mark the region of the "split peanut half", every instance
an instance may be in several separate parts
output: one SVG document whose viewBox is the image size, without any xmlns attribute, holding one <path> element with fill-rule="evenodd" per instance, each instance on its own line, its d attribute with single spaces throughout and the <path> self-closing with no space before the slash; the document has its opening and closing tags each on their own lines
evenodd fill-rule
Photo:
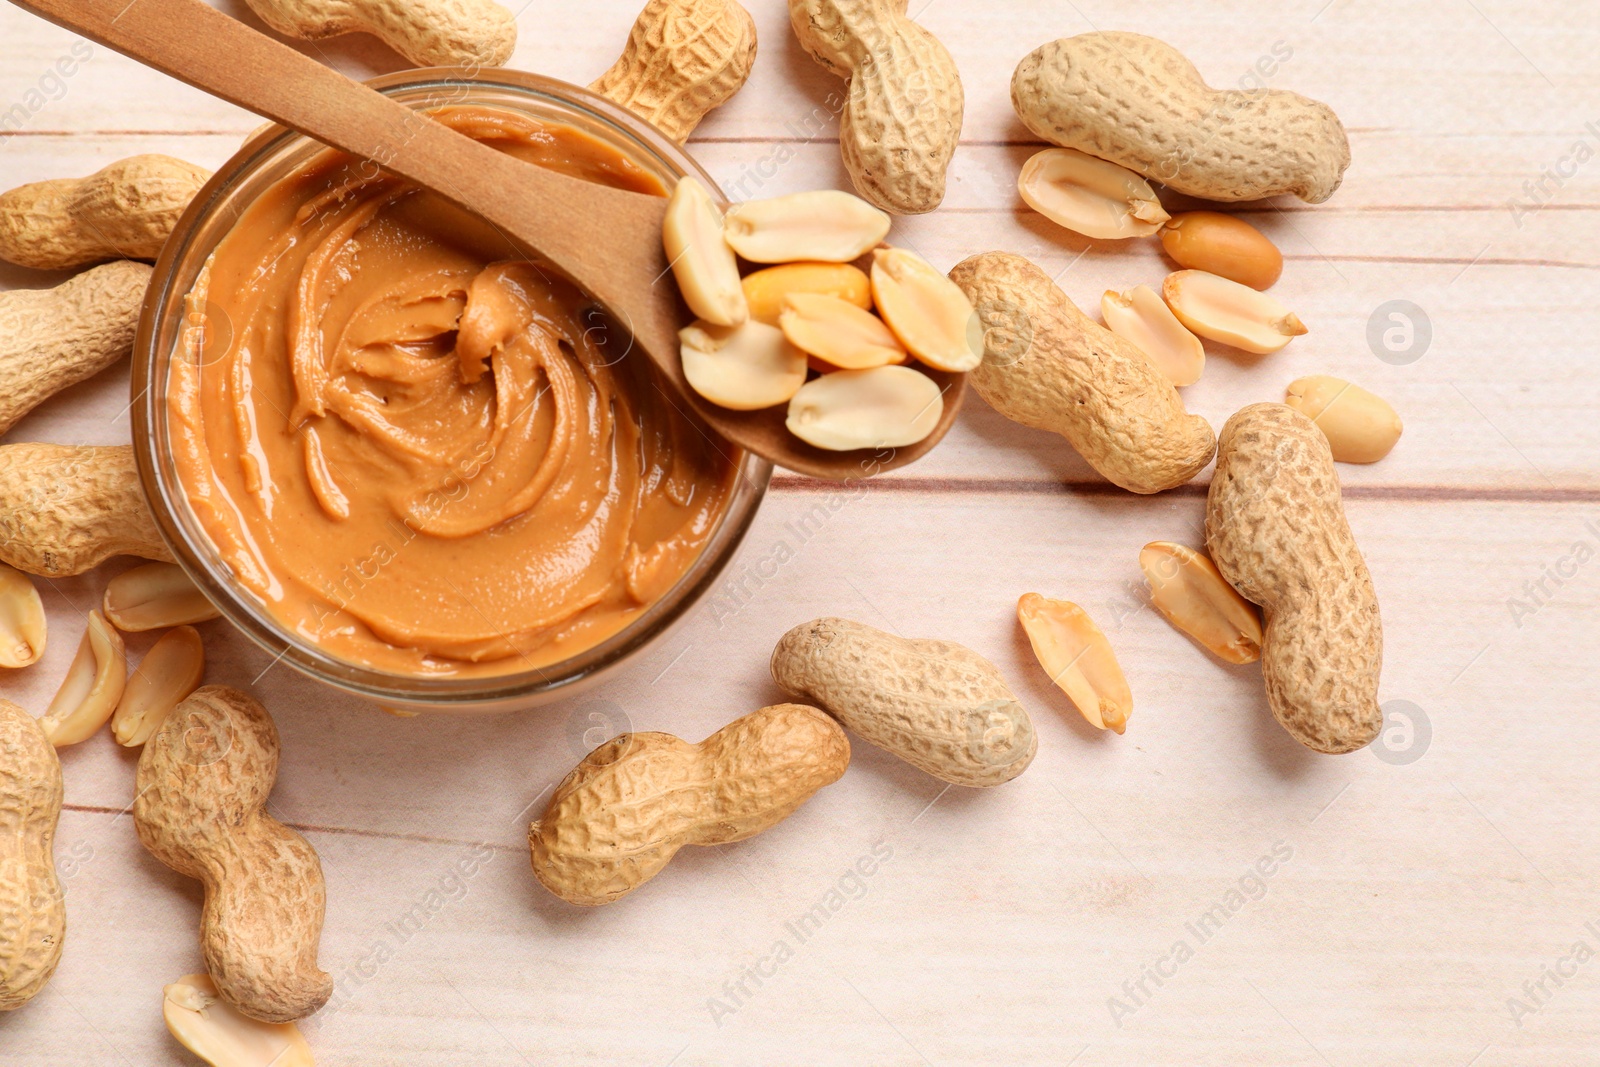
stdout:
<svg viewBox="0 0 1600 1067">
<path fill-rule="evenodd" d="M 0 564 L 0 668 L 21 668 L 36 663 L 45 650 L 47 627 L 46 616 L 39 593 L 27 575 L 5 564 Z"/>
<path fill-rule="evenodd" d="M 869 279 L 865 273 L 853 265 L 841 263 L 799 262 L 764 268 L 745 276 L 742 283 L 751 319 L 777 326 L 787 295 L 801 293 L 825 294 L 837 297 L 859 308 L 871 309 L 872 301 Z"/>
<path fill-rule="evenodd" d="M 906 362 L 907 354 L 891 330 L 877 316 L 838 297 L 826 294 L 792 293 L 785 299 L 785 308 L 780 316 L 780 327 L 791 343 L 835 368 L 856 370 Z"/>
<path fill-rule="evenodd" d="M 1022 167 L 1018 180 L 1018 190 L 1025 203 L 1058 225 L 1095 239 L 1117 239 L 1154 235 L 1169 218 L 1148 181 L 1133 171 L 1071 148 L 1049 148 L 1035 154 Z"/>
<path fill-rule="evenodd" d="M 724 238 L 725 221 L 702 182 L 687 176 L 679 180 L 668 203 L 662 229 L 663 247 L 683 298 L 695 315 L 708 322 L 723 326 L 739 325 L 747 318 L 746 302 L 734 252 Z"/>
<path fill-rule="evenodd" d="M 1335 460 L 1353 463 L 1374 463 L 1386 457 L 1398 441 L 1403 431 L 1402 421 L 1394 409 L 1384 398 L 1336 377 L 1319 375 L 1300 378 L 1289 384 L 1284 403 L 1308 416 L 1326 436 Z"/>
<path fill-rule="evenodd" d="M 1027 593 L 1018 600 L 1018 616 L 1038 661 L 1056 685 L 1065 692 L 1090 725 L 1122 734 L 1132 709 L 1132 697 L 1127 681 L 1104 634 L 1082 608 L 1069 601 L 1046 598 L 1036 593 Z"/>
<path fill-rule="evenodd" d="M 94 734 L 111 716 L 123 694 L 126 681 L 126 653 L 122 638 L 98 611 L 90 611 L 84 636 L 62 684 L 39 724 L 56 748 L 81 742 Z"/>
<path fill-rule="evenodd" d="M 1163 283 L 1162 295 L 1173 312 L 1184 325 L 1198 335 L 1256 354 L 1269 354 L 1280 350 L 1294 337 L 1309 332 L 1298 317 L 1273 298 L 1242 284 L 1205 271 L 1184 270 L 1170 274 Z"/>
<path fill-rule="evenodd" d="M 1192 211 L 1173 216 L 1161 229 L 1160 240 L 1166 253 L 1182 267 L 1206 271 L 1259 290 L 1269 289 L 1281 276 L 1283 261 L 1281 253 L 1269 238 L 1249 224 L 1233 216 L 1213 211 Z"/>
<path fill-rule="evenodd" d="M 220 617 L 220 613 L 176 564 L 157 562 L 134 567 L 111 579 L 104 593 L 102 607 L 105 616 L 119 629 L 125 632 L 138 632 L 206 621 Z"/>
<path fill-rule="evenodd" d="M 193 974 L 163 988 L 163 1018 L 171 1034 L 187 1049 L 213 1067 L 315 1067 L 311 1050 L 297 1027 L 291 1023 L 278 1024 L 262 1022 L 245 1016 L 219 996 L 213 981 L 208 974 Z"/>
<path fill-rule="evenodd" d="M 1145 545 L 1138 559 L 1151 591 L 1152 604 L 1171 624 L 1213 654 L 1230 663 L 1243 664 L 1259 660 L 1263 635 L 1260 611 L 1229 585 L 1209 557 L 1187 546 L 1170 542 L 1156 541 Z"/>
<path fill-rule="evenodd" d="M 111 721 L 112 732 L 118 744 L 128 747 L 142 746 L 163 723 L 171 711 L 199 687 L 205 668 L 203 641 L 193 626 L 181 625 L 167 632 L 149 650 L 129 677 Z"/>
<path fill-rule="evenodd" d="M 879 314 L 909 352 L 928 365 L 947 372 L 968 372 L 981 362 L 984 345 L 982 324 L 971 303 L 961 288 L 915 253 L 900 248 L 885 248 L 874 251 L 871 273 L 872 292 Z"/>
<path fill-rule="evenodd" d="M 787 340 L 781 328 L 749 319 L 738 326 L 730 327 L 698 321 L 679 331 L 684 376 L 699 395 L 716 404 L 734 410 L 756 410 L 789 401 L 805 382 L 807 368 L 806 355 Z"/>
<path fill-rule="evenodd" d="M 726 212 L 723 228 L 724 239 L 742 258 L 759 263 L 790 263 L 799 261 L 850 262 L 878 245 L 888 233 L 891 223 L 890 216 L 852 194 L 837 190 L 818 190 L 736 204 Z"/>
<path fill-rule="evenodd" d="M 1137 346 L 1175 386 L 1189 386 L 1199 379 L 1204 369 L 1205 355 L 1203 344 L 1173 313 L 1163 300 L 1147 286 L 1141 285 L 1125 292 L 1105 291 L 1102 300 L 1102 314 L 1107 327 L 1114 333 Z"/>
<path fill-rule="evenodd" d="M 942 389 L 931 378 L 909 367 L 892 365 L 863 370 L 845 370 L 826 374 L 802 386 L 790 401 L 786 423 L 790 432 L 813 446 L 831 451 L 907 446 L 922 440 L 936 428 L 943 411 Z"/>
</svg>

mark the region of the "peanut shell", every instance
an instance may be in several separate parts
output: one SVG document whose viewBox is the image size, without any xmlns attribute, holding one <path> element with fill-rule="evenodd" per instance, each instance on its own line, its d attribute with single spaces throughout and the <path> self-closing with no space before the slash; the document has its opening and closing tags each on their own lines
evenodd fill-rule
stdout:
<svg viewBox="0 0 1600 1067">
<path fill-rule="evenodd" d="M 792 629 L 781 638 L 771 658 L 771 673 L 777 684 L 791 694 L 815 702 L 856 735 L 950 784 L 975 787 L 995 786 L 1014 779 L 1029 766 L 1038 745 L 1032 721 L 994 665 L 974 651 L 951 641 L 901 638 L 843 618 L 821 618 Z"/>
<path fill-rule="evenodd" d="M 1261 661 L 1268 702 L 1275 717 L 1301 743 L 1321 753 L 1343 753 L 1364 747 L 1377 737 L 1383 721 L 1376 695 L 1382 663 L 1382 631 L 1378 602 L 1366 564 L 1354 540 L 1343 511 L 1338 478 L 1327 439 L 1310 419 L 1284 404 L 1262 403 L 1241 408 L 1224 426 L 1206 509 L 1206 540 L 1212 560 L 1233 589 L 1262 608 L 1265 622 Z"/>
<path fill-rule="evenodd" d="M 1175 387 L 1138 347 L 1085 316 L 1045 274 L 1022 256 L 990 251 L 962 261 L 949 274 L 973 303 L 984 327 L 984 357 L 967 378 L 981 396 L 1003 416 L 1027 426 L 1062 434 L 1093 468 L 1114 483 L 1135 493 L 1157 493 L 1187 482 L 1210 462 L 1215 447 L 1211 427 L 1202 416 L 1187 413 Z"/>
</svg>

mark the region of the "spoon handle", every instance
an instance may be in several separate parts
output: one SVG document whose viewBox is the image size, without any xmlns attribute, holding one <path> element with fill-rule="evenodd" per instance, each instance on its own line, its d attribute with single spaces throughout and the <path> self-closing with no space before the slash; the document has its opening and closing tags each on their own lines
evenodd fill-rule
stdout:
<svg viewBox="0 0 1600 1067">
<path fill-rule="evenodd" d="M 597 239 L 591 220 L 611 206 L 633 214 L 635 200 L 650 199 L 529 166 L 452 130 L 218 11 L 202 0 L 12 0 L 18 6 L 184 82 L 336 148 L 367 159 L 456 201 L 559 267 L 581 285 L 594 291 L 584 262 L 595 257 Z"/>
</svg>

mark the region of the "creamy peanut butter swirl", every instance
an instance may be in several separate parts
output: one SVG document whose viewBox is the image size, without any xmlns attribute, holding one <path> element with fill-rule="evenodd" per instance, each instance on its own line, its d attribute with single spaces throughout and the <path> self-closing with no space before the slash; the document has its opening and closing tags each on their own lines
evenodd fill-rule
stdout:
<svg viewBox="0 0 1600 1067">
<path fill-rule="evenodd" d="M 564 659 L 615 633 L 671 588 L 700 554 L 727 504 L 733 464 L 662 391 L 643 357 L 626 357 L 626 342 L 581 291 L 515 255 L 498 234 L 426 192 L 328 151 L 260 196 L 216 249 L 189 303 L 210 332 L 174 365 L 168 407 L 178 469 L 200 521 L 240 581 L 301 635 L 344 659 L 393 671 L 426 674 L 513 671 Z M 575 131 L 472 107 L 438 112 L 446 122 L 533 162 L 622 187 L 660 193 L 659 185 L 609 148 Z"/>
</svg>

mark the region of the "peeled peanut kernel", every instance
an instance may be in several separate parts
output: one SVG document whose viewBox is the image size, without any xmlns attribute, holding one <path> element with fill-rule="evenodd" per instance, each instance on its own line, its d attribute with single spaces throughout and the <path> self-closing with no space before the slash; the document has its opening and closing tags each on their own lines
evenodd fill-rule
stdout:
<svg viewBox="0 0 1600 1067">
<path fill-rule="evenodd" d="M 679 332 L 684 376 L 699 395 L 720 406 L 734 410 L 758 410 L 788 401 L 805 382 L 807 367 L 805 354 L 789 342 L 780 328 L 750 319 L 738 326 L 728 327 L 697 321 Z"/>
<path fill-rule="evenodd" d="M 172 1036 L 191 1052 L 213 1067 L 315 1067 L 311 1050 L 297 1027 L 293 1023 L 278 1024 L 262 1022 L 246 1016 L 220 997 L 210 975 L 193 973 L 163 988 L 163 1018 Z"/>
<path fill-rule="evenodd" d="M 736 204 L 727 211 L 724 224 L 724 238 L 741 257 L 758 263 L 788 263 L 800 261 L 848 262 L 866 253 L 884 239 L 891 225 L 891 217 L 858 197 L 838 190 L 819 190 Z"/>
<path fill-rule="evenodd" d="M 1133 706 L 1130 689 L 1106 637 L 1084 610 L 1070 601 L 1046 598 L 1036 593 L 1027 593 L 1018 600 L 1018 616 L 1038 661 L 1057 686 L 1064 691 L 1091 725 L 1122 734 Z"/>
<path fill-rule="evenodd" d="M 1283 257 L 1272 241 L 1254 227 L 1232 215 L 1211 211 L 1192 211 L 1173 216 L 1161 229 L 1160 240 L 1166 253 L 1182 267 L 1206 271 L 1258 290 L 1269 289 L 1282 275 Z"/>
<path fill-rule="evenodd" d="M 685 176 L 679 180 L 668 203 L 662 229 L 663 247 L 683 298 L 695 316 L 717 325 L 735 326 L 747 318 L 746 303 L 734 251 L 724 239 L 725 221 L 702 183 L 693 177 Z"/>
<path fill-rule="evenodd" d="M 1095 239 L 1116 239 L 1153 235 L 1169 218 L 1149 183 L 1141 176 L 1122 167 L 1071 148 L 1049 148 L 1035 154 L 1023 165 L 1017 182 L 1020 195 L 1029 206 L 1058 225 Z"/>
<path fill-rule="evenodd" d="M 962 289 L 916 254 L 896 247 L 875 250 L 870 279 L 878 313 L 908 351 L 930 366 L 948 372 L 966 372 L 981 363 L 984 344 L 982 323 Z"/>
<path fill-rule="evenodd" d="M 1354 463 L 1373 463 L 1386 457 L 1398 441 L 1403 431 L 1401 419 L 1389 403 L 1375 394 L 1338 378 L 1318 375 L 1300 378 L 1290 384 L 1286 391 L 1285 403 L 1311 418 L 1327 438 L 1335 461 Z"/>
<path fill-rule="evenodd" d="M 1170 542 L 1156 541 L 1145 545 L 1138 559 L 1151 591 L 1152 604 L 1172 625 L 1218 657 L 1230 663 L 1243 664 L 1259 660 L 1263 634 L 1259 609 L 1239 595 L 1225 580 L 1209 557 L 1187 546 Z"/>
<path fill-rule="evenodd" d="M 777 326 L 786 296 L 792 293 L 817 293 L 835 296 L 863 309 L 871 309 L 872 303 L 869 279 L 865 273 L 853 265 L 841 263 L 800 262 L 764 268 L 745 276 L 742 284 L 751 318 Z"/>
<path fill-rule="evenodd" d="M 803 385 L 790 402 L 786 424 L 791 433 L 815 447 L 838 452 L 861 448 L 904 447 L 922 440 L 936 428 L 943 411 L 942 393 L 937 383 L 919 371 L 903 366 L 884 366 L 865 370 L 845 370 L 827 374 Z"/>
<path fill-rule="evenodd" d="M 1188 386 L 1199 380 L 1204 368 L 1205 356 L 1202 342 L 1180 322 L 1160 297 L 1147 286 L 1141 285 L 1125 292 L 1105 291 L 1102 300 L 1102 314 L 1107 328 L 1139 348 L 1174 386 Z"/>
<path fill-rule="evenodd" d="M 86 630 L 72 664 L 40 723 L 51 743 L 58 748 L 80 742 L 93 735 L 111 716 L 123 693 L 126 681 L 126 654 L 121 635 L 106 622 L 99 611 L 90 611 Z"/>
<path fill-rule="evenodd" d="M 168 631 L 149 650 L 129 677 L 111 722 L 112 733 L 118 743 L 126 747 L 141 746 L 161 725 L 171 711 L 200 685 L 204 672 L 204 649 L 199 633 L 192 626 L 182 625 Z"/>
<path fill-rule="evenodd" d="M 138 632 L 217 619 L 221 614 L 176 564 L 157 562 L 134 567 L 109 581 L 103 597 L 102 608 L 105 616 L 123 632 Z"/>
<path fill-rule="evenodd" d="M 47 628 L 45 612 L 37 589 L 25 574 L 5 564 L 0 564 L 0 668 L 21 668 L 36 663 L 45 650 Z"/>
<path fill-rule="evenodd" d="M 791 343 L 839 369 L 863 369 L 906 362 L 905 351 L 889 328 L 876 316 L 837 297 L 823 294 L 794 293 L 789 296 L 780 318 L 780 327 Z"/>
<path fill-rule="evenodd" d="M 1279 352 L 1293 337 L 1309 332 L 1299 319 L 1276 300 L 1249 287 L 1214 274 L 1197 270 L 1184 270 L 1170 274 L 1163 283 L 1162 295 L 1177 318 L 1195 334 L 1256 354 Z"/>
</svg>

